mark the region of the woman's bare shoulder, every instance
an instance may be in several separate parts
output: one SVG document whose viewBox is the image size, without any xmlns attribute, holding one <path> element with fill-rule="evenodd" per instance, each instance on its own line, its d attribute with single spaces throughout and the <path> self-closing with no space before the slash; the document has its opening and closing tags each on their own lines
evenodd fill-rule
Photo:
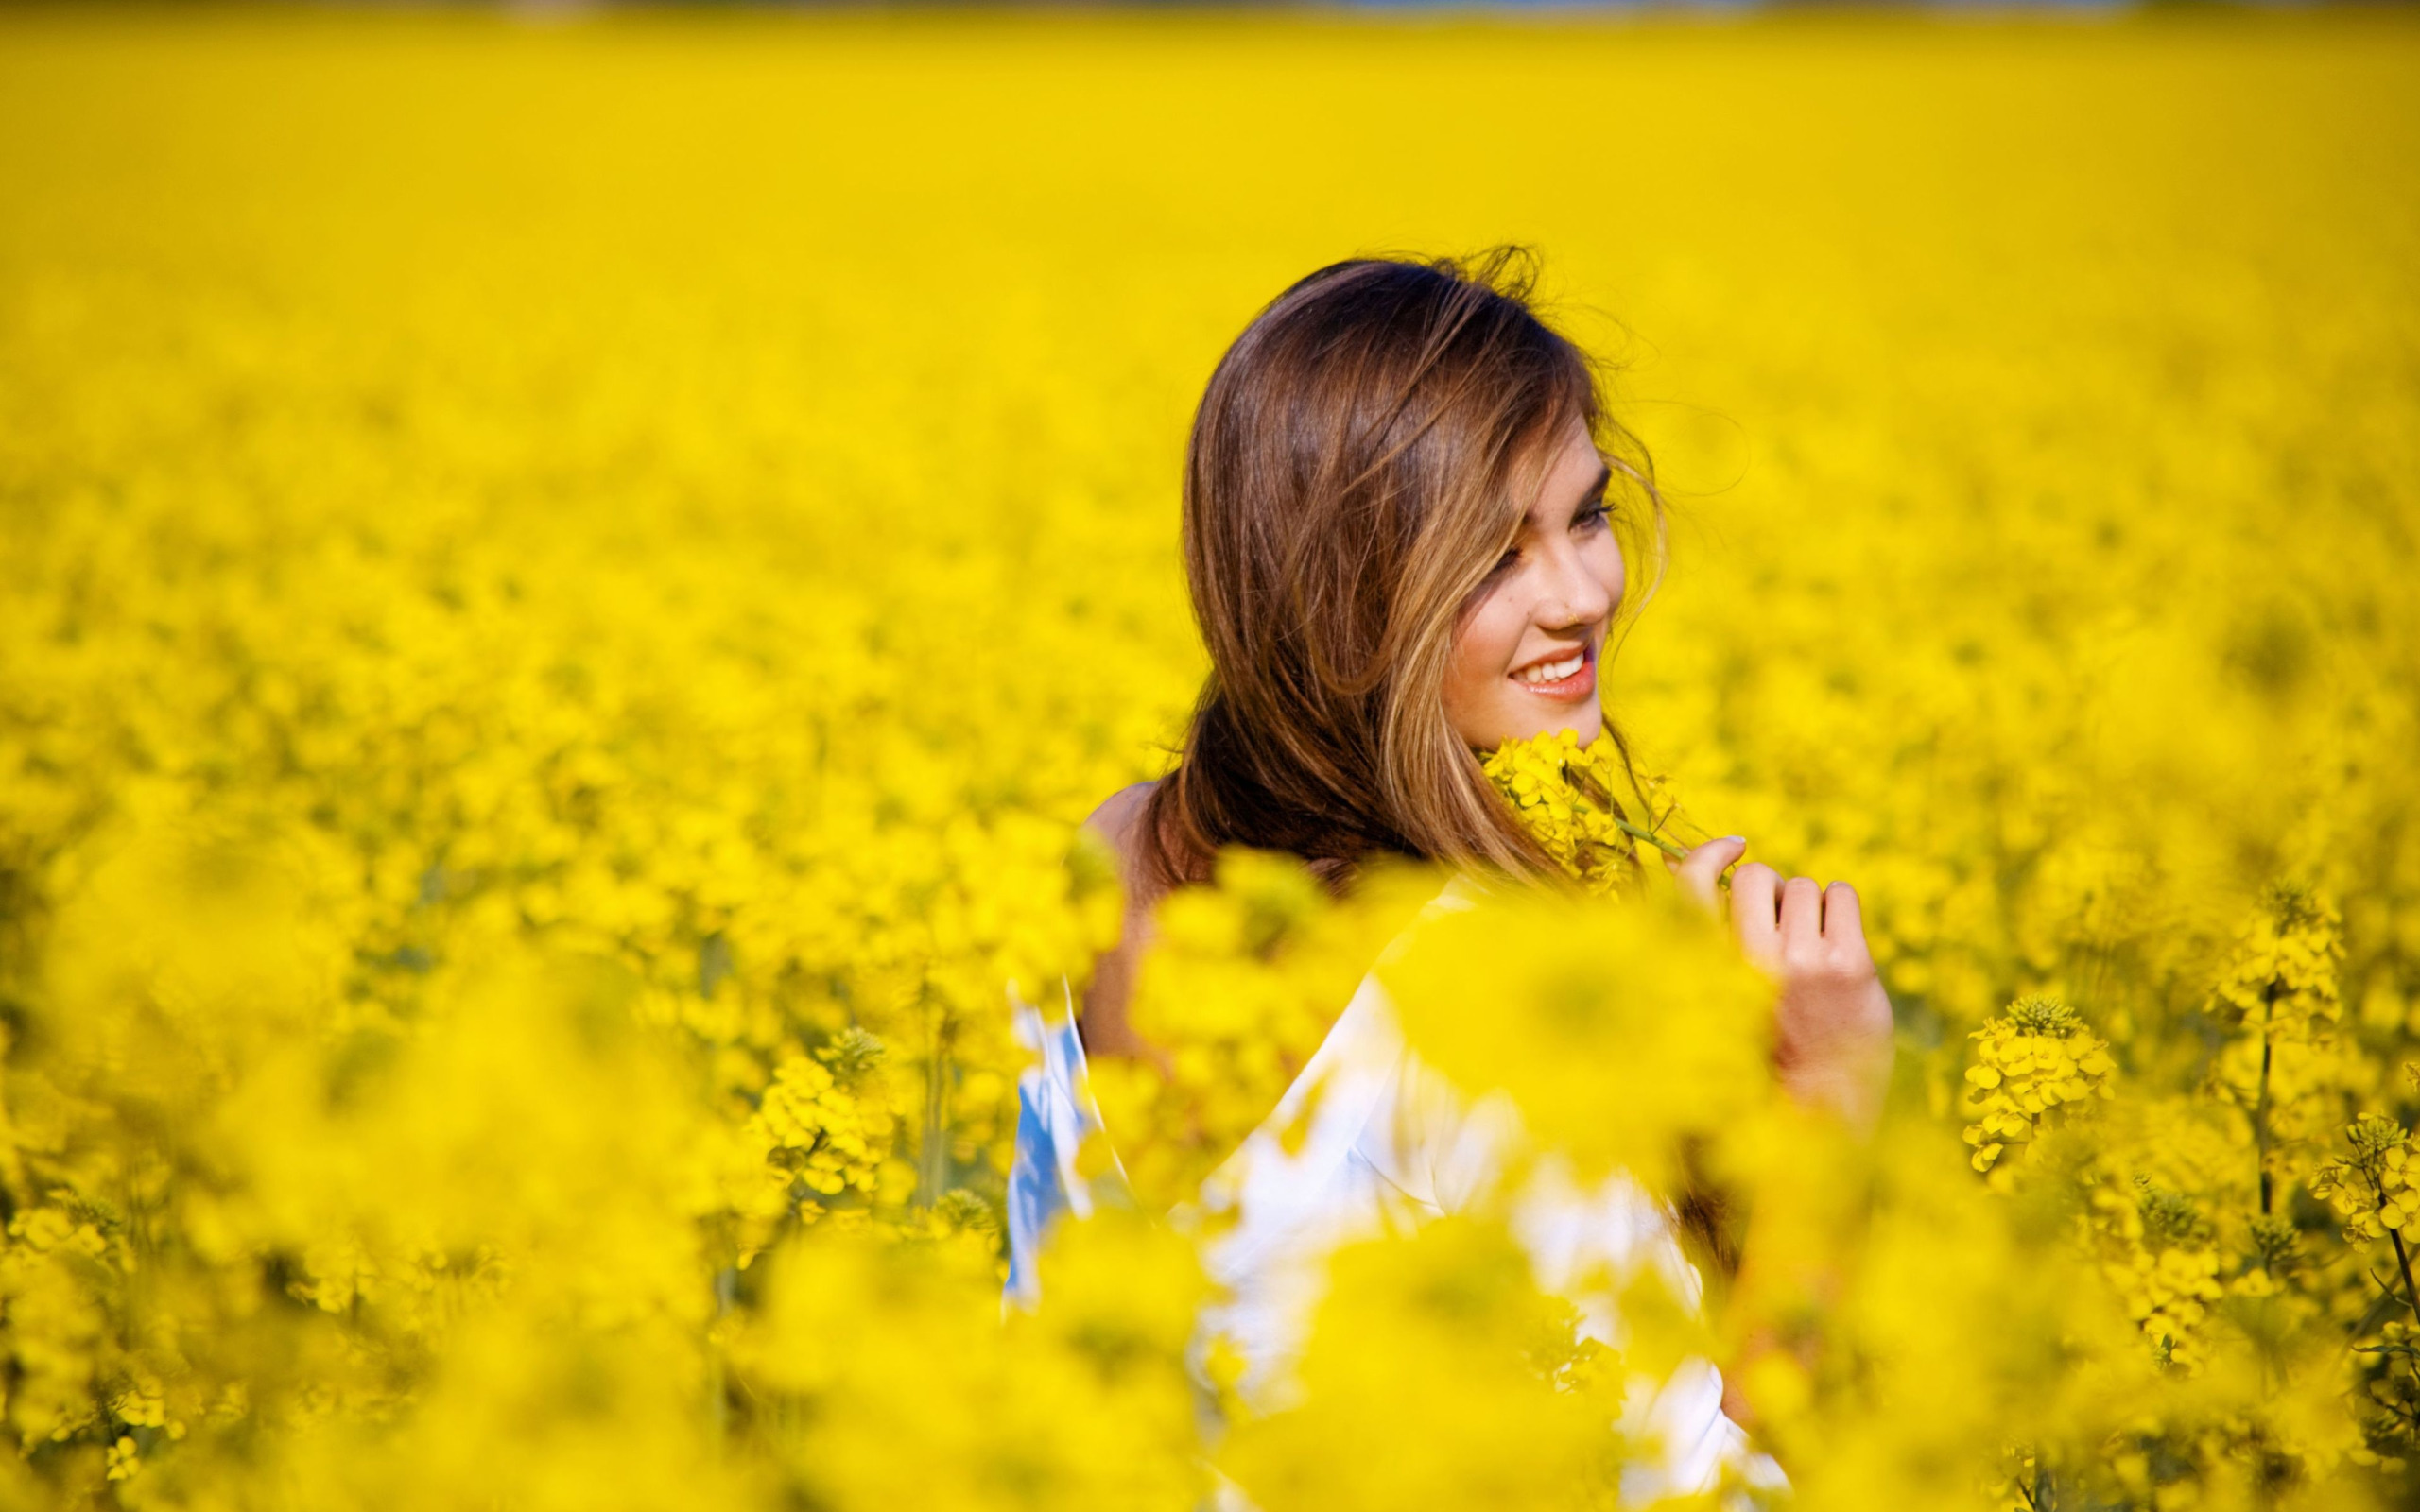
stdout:
<svg viewBox="0 0 2420 1512">
<path fill-rule="evenodd" d="M 1149 945 L 1151 896 L 1138 866 L 1141 827 L 1155 782 L 1146 781 L 1122 789 L 1107 798 L 1085 821 L 1085 827 L 1114 850 L 1127 895 L 1121 936 L 1098 961 L 1083 1002 L 1079 1026 L 1089 1055 L 1147 1056 L 1150 1048 L 1133 1033 L 1126 1019 L 1126 1009 L 1142 952 Z"/>
<path fill-rule="evenodd" d="M 1155 780 L 1130 784 L 1106 798 L 1088 816 L 1083 827 L 1102 839 L 1119 857 L 1131 887 L 1139 837 L 1139 827 L 1150 796 L 1158 784 Z"/>
</svg>

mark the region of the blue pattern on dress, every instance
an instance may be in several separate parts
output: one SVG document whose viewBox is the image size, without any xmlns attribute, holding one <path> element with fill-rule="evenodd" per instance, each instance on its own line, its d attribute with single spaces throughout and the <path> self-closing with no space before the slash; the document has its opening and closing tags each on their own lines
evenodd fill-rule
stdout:
<svg viewBox="0 0 2420 1512">
<path fill-rule="evenodd" d="M 1018 1125 L 1006 1202 L 1009 1237 L 1009 1272 L 1003 1300 L 1030 1310 L 1040 1300 L 1036 1259 L 1049 1226 L 1063 1211 L 1088 1217 L 1091 1208 L 1089 1194 L 1078 1177 L 1075 1162 L 1083 1142 L 1101 1127 L 1088 1099 L 1080 1103 L 1074 1093 L 1084 1059 L 1071 1000 L 1054 1023 L 1031 1005 L 1011 997 L 1015 1032 L 1020 1042 L 1039 1059 L 1020 1074 Z"/>
</svg>

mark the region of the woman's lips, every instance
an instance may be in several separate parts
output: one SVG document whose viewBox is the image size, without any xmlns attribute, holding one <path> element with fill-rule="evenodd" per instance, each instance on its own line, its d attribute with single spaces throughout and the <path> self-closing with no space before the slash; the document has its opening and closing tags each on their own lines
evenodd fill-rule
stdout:
<svg viewBox="0 0 2420 1512">
<path fill-rule="evenodd" d="M 1542 659 L 1507 676 L 1522 691 L 1555 702 L 1573 703 L 1583 701 L 1594 694 L 1596 685 L 1595 658 L 1586 648 L 1579 648 L 1553 658 Z M 1558 677 L 1537 678 L 1539 672 L 1561 673 Z M 1563 668 L 1576 661 L 1577 666 L 1565 672 Z"/>
</svg>

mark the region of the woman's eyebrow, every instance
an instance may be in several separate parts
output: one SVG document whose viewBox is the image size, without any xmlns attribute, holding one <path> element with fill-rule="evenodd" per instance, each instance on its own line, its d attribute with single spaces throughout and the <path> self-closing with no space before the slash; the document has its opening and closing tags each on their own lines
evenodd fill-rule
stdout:
<svg viewBox="0 0 2420 1512">
<path fill-rule="evenodd" d="M 1611 479 L 1612 472 L 1609 466 L 1600 462 L 1599 471 L 1595 480 L 1576 503 L 1575 511 L 1600 502 Z M 1541 522 L 1547 501 L 1542 497 L 1532 504 L 1523 522 L 1524 527 L 1533 529 L 1546 528 Z"/>
</svg>

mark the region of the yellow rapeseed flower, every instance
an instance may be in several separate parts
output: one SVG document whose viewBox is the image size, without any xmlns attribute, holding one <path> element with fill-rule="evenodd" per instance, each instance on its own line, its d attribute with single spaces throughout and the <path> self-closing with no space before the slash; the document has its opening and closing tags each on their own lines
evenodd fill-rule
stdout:
<svg viewBox="0 0 2420 1512">
<path fill-rule="evenodd" d="M 2053 996 L 2022 997 L 1971 1036 L 1978 1041 L 1975 1063 L 1964 1072 L 1966 1109 L 1975 1119 L 1963 1131 L 1975 1170 L 1991 1174 L 2005 1157 L 2021 1158 L 2040 1130 L 2064 1109 L 2116 1095 L 2110 1080 L 2116 1067 L 2105 1041 L 2090 1031 L 2073 1008 Z"/>
</svg>

